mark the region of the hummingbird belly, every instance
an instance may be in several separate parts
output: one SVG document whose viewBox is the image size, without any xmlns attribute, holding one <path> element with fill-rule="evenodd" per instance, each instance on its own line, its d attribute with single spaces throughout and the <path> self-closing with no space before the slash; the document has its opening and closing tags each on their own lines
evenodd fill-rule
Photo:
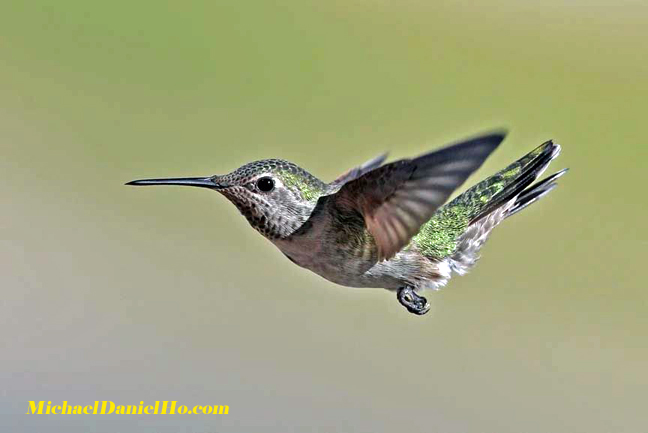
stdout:
<svg viewBox="0 0 648 433">
<path fill-rule="evenodd" d="M 294 263 L 313 272 L 334 283 L 350 287 L 371 287 L 395 290 L 405 286 L 420 288 L 435 288 L 445 284 L 450 275 L 450 268 L 445 261 L 439 262 L 433 261 L 421 254 L 417 246 L 413 243 L 405 247 L 389 260 L 379 261 L 377 247 L 374 239 L 367 229 L 361 215 L 330 212 L 322 212 L 313 215 L 304 229 L 288 238 L 273 240 L 276 246 Z"/>
<path fill-rule="evenodd" d="M 289 241 L 279 241 L 275 243 L 289 259 L 299 266 L 310 270 L 328 280 L 337 284 L 350 287 L 366 287 L 383 288 L 394 290 L 407 285 L 419 288 L 436 287 L 447 279 L 444 275 L 447 265 L 432 262 L 417 251 L 405 249 L 395 255 L 392 259 L 385 261 L 378 261 L 375 250 L 371 248 L 351 248 L 347 245 L 334 243 L 323 243 L 315 235 Z"/>
</svg>

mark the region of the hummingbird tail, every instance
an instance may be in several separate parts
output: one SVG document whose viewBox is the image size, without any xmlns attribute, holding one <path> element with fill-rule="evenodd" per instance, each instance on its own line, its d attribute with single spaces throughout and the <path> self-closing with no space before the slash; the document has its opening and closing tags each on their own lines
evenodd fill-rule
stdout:
<svg viewBox="0 0 648 433">
<path fill-rule="evenodd" d="M 474 203 L 480 203 L 475 206 L 475 211 L 470 223 L 476 222 L 515 199 L 513 203 L 506 212 L 505 217 L 513 215 L 548 193 L 557 186 L 555 181 L 566 172 L 566 169 L 561 171 L 538 183 L 531 185 L 545 170 L 551 161 L 559 155 L 561 147 L 550 140 L 496 174 L 484 180 L 466 192 L 464 200 L 469 199 Z"/>
<path fill-rule="evenodd" d="M 508 209 L 506 217 L 511 216 L 535 202 L 553 190 L 557 185 L 556 180 L 567 172 L 568 168 L 566 168 L 558 172 L 524 190 L 516 199 L 512 207 Z"/>
<path fill-rule="evenodd" d="M 560 151 L 560 145 L 548 141 L 506 168 L 474 186 L 447 205 L 450 212 L 454 209 L 468 209 L 468 217 L 464 231 L 457 237 L 455 247 L 449 258 L 451 269 L 460 274 L 467 272 L 475 264 L 479 257 L 479 251 L 493 229 L 503 220 L 525 208 L 547 194 L 557 186 L 556 180 L 565 173 L 566 169 L 562 170 L 543 180 L 534 184 L 535 180 L 539 177 L 553 159 L 557 157 Z"/>
</svg>

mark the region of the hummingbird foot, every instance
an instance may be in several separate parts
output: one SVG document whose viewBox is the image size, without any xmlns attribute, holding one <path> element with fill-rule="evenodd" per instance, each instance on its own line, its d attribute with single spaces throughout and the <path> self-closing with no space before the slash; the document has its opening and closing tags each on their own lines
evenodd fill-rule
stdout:
<svg viewBox="0 0 648 433">
<path fill-rule="evenodd" d="M 426 298 L 421 296 L 416 293 L 413 287 L 409 286 L 405 286 L 398 289 L 397 296 L 398 301 L 411 313 L 418 315 L 423 315 L 427 313 L 430 309 L 430 305 L 427 301 Z"/>
</svg>

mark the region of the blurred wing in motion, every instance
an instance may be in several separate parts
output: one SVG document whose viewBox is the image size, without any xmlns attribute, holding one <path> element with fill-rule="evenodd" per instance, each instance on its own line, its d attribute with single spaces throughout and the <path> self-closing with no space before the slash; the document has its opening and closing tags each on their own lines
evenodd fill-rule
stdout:
<svg viewBox="0 0 648 433">
<path fill-rule="evenodd" d="M 356 210 L 363 215 L 366 226 L 376 241 L 379 260 L 389 259 L 405 246 L 421 227 L 448 198 L 485 160 L 497 147 L 504 138 L 505 133 L 494 133 L 467 140 L 415 158 L 396 161 L 359 175 L 355 179 L 347 181 L 332 197 L 337 205 L 343 208 Z"/>
<path fill-rule="evenodd" d="M 340 176 L 331 183 L 330 185 L 339 187 L 361 176 L 370 171 L 380 167 L 387 157 L 388 153 L 386 152 L 372 159 L 357 167 L 352 168 Z"/>
</svg>

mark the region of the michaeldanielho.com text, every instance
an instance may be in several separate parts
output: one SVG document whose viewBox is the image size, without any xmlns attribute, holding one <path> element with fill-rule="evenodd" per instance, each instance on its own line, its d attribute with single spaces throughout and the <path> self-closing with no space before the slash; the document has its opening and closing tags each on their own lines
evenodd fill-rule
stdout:
<svg viewBox="0 0 648 433">
<path fill-rule="evenodd" d="M 64 400 L 61 405 L 52 405 L 52 401 L 29 401 L 28 411 L 25 414 L 63 415 L 78 414 L 90 414 L 99 415 L 114 414 L 145 415 L 174 414 L 228 414 L 229 410 L 229 406 L 225 405 L 198 405 L 192 406 L 182 405 L 178 405 L 176 401 L 156 401 L 150 405 L 144 405 L 144 401 L 140 401 L 139 405 L 118 405 L 111 401 L 95 401 L 93 405 L 70 405 Z"/>
</svg>

